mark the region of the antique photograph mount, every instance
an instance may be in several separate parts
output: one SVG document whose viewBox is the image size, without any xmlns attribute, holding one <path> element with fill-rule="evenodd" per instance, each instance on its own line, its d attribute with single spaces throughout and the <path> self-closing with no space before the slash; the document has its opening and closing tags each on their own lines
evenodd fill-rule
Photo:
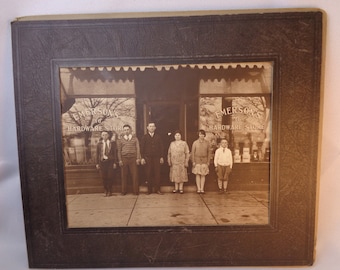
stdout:
<svg viewBox="0 0 340 270">
<path fill-rule="evenodd" d="M 277 12 L 230 13 L 226 11 L 187 13 L 109 14 L 91 15 L 24 17 L 12 22 L 13 64 L 20 171 L 28 258 L 30 268 L 180 267 L 185 266 L 299 266 L 312 265 L 315 259 L 317 190 L 323 14 L 317 10 Z M 154 123 L 162 144 L 160 182 L 152 189 L 148 177 L 144 137 L 149 131 L 149 123 Z M 204 193 L 196 187 L 193 151 L 194 142 L 199 138 L 199 130 L 203 130 L 209 146 L 208 171 Z M 184 194 L 173 184 L 172 143 L 179 134 L 186 148 Z M 122 142 L 127 127 L 142 149 L 136 148 L 137 172 L 130 168 L 126 183 Z M 233 161 L 227 187 L 222 184 L 215 155 L 225 140 Z M 105 147 L 114 149 L 109 190 L 103 167 L 108 157 Z M 105 132 L 111 137 L 108 146 L 102 146 Z M 138 183 L 134 183 L 134 175 L 138 175 Z"/>
</svg>

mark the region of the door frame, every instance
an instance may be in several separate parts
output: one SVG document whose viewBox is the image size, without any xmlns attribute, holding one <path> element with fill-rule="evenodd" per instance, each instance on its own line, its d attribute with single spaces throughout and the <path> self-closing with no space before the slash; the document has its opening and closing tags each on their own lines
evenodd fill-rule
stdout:
<svg viewBox="0 0 340 270">
<path fill-rule="evenodd" d="M 148 101 L 143 104 L 143 110 L 144 134 L 147 133 L 147 124 L 149 123 L 150 119 L 150 108 L 151 106 L 172 105 L 177 105 L 180 111 L 178 120 L 179 122 L 179 128 L 182 132 L 182 139 L 186 141 L 187 133 L 187 119 L 186 106 L 185 102 L 179 101 Z"/>
</svg>

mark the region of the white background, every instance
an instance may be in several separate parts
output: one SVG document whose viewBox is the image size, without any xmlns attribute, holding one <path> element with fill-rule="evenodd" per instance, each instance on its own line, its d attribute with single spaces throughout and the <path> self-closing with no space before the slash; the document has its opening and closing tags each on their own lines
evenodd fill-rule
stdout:
<svg viewBox="0 0 340 270">
<path fill-rule="evenodd" d="M 339 156 L 340 142 L 340 115 L 339 111 L 340 91 L 340 76 L 339 72 L 340 56 L 340 2 L 335 0 L 239 0 L 235 1 L 227 0 L 168 0 L 52 0 L 14 0 L 8 1 L 0 0 L 0 127 L 0 269 L 28 269 L 26 250 L 17 156 L 15 115 L 12 68 L 11 34 L 10 23 L 17 17 L 32 15 L 64 14 L 108 13 L 117 12 L 214 10 L 257 9 L 290 8 L 319 8 L 325 11 L 327 18 L 327 29 L 325 35 L 325 41 L 323 77 L 322 132 L 321 143 L 318 219 L 316 254 L 315 265 L 306 269 L 331 270 L 340 269 L 340 160 Z M 243 267 L 237 268 L 229 267 L 228 269 L 244 270 L 249 269 L 275 269 L 266 267 Z M 278 270 L 287 268 L 278 266 Z M 302 269 L 293 267 L 288 269 Z"/>
</svg>

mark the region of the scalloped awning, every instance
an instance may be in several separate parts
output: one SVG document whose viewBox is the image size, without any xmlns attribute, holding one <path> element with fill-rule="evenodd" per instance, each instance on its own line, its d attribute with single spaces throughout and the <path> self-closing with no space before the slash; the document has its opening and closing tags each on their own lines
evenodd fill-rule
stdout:
<svg viewBox="0 0 340 270">
<path fill-rule="evenodd" d="M 177 81 L 180 79 L 185 83 L 188 74 L 194 74 L 197 81 L 197 85 L 200 84 L 201 92 L 209 91 L 212 87 L 216 90 L 212 91 L 216 93 L 218 87 L 222 87 L 224 92 L 228 81 L 237 81 L 239 86 L 243 81 L 249 81 L 253 82 L 252 87 L 256 83 L 260 85 L 258 92 L 266 93 L 270 92 L 273 73 L 273 62 L 236 62 L 234 63 L 216 63 L 194 64 L 158 65 L 110 66 L 93 66 L 71 67 L 64 67 L 60 69 L 61 95 L 62 101 L 75 97 L 88 96 L 135 95 L 135 85 L 136 81 L 140 82 L 142 81 L 147 84 L 159 79 L 163 78 L 158 72 L 164 73 L 169 72 L 176 72 L 167 77 Z M 153 86 L 147 87 L 153 90 Z"/>
<path fill-rule="evenodd" d="M 71 69 L 75 71 L 78 70 L 103 71 L 105 70 L 110 71 L 144 71 L 148 69 L 155 69 L 158 71 L 163 71 L 178 70 L 179 68 L 204 69 L 210 70 L 213 69 L 219 70 L 219 69 L 242 68 L 251 68 L 249 69 L 258 68 L 263 68 L 265 69 L 272 68 L 272 62 L 238 62 L 236 63 L 216 63 L 194 64 L 186 64 L 164 65 L 145 65 L 113 66 L 103 66 L 81 67 L 72 67 Z"/>
<path fill-rule="evenodd" d="M 195 72 L 205 81 L 216 80 L 214 79 L 220 80 L 228 77 L 231 80 L 256 80 L 263 79 L 266 81 L 271 79 L 273 72 L 273 62 L 236 62 L 234 63 L 215 63 L 193 64 L 154 65 L 106 66 L 87 66 L 77 67 L 61 68 L 61 73 L 67 73 L 82 81 L 127 81 L 133 82 L 140 74 L 145 72 L 149 73 L 160 72 L 180 72 L 183 70 Z"/>
</svg>

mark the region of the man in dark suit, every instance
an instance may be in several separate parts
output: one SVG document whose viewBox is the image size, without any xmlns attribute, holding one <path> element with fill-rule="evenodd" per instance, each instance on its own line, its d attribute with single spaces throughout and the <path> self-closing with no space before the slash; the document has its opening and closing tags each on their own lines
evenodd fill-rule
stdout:
<svg viewBox="0 0 340 270">
<path fill-rule="evenodd" d="M 145 166 L 146 170 L 146 174 L 148 186 L 148 194 L 152 193 L 153 189 L 157 194 L 162 195 L 160 188 L 160 184 L 161 166 L 164 162 L 163 151 L 163 144 L 159 135 L 155 133 L 156 127 L 155 123 L 149 123 L 147 127 L 148 132 L 144 135 L 141 141 L 140 147 L 141 155 L 141 164 Z"/>
<path fill-rule="evenodd" d="M 114 176 L 114 169 L 116 168 L 117 156 L 117 149 L 116 142 L 110 140 L 110 134 L 106 131 L 101 132 L 101 139 L 97 145 L 97 162 L 98 162 L 96 166 L 100 171 L 101 176 L 103 181 L 103 185 L 105 190 L 105 196 L 111 196 L 112 192 Z"/>
</svg>

